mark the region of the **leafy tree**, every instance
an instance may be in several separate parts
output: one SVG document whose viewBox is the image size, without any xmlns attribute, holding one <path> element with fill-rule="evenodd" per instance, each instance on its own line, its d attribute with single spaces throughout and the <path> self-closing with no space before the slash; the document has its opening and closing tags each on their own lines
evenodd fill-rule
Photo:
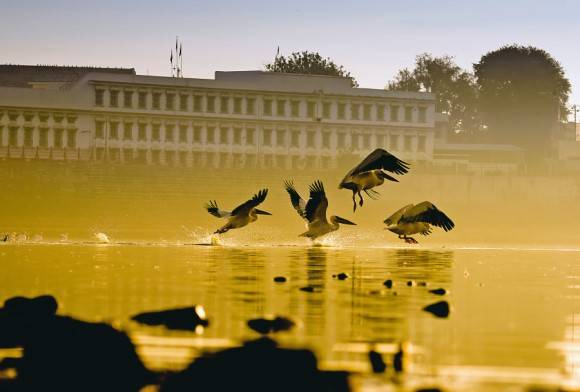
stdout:
<svg viewBox="0 0 580 392">
<path fill-rule="evenodd" d="M 304 51 L 300 52 L 295 52 L 288 56 L 276 56 L 273 62 L 265 65 L 265 70 L 272 72 L 278 72 L 304 74 L 337 76 L 350 79 L 353 87 L 358 87 L 358 84 L 354 77 L 341 65 L 337 65 L 329 58 L 324 58 L 318 53 Z"/>
<path fill-rule="evenodd" d="M 546 152 L 555 126 L 559 120 L 563 120 L 567 114 L 566 105 L 571 84 L 565 76 L 562 66 L 546 51 L 530 46 L 509 45 L 483 55 L 478 63 L 473 65 L 479 90 L 482 115 L 495 141 L 523 146 L 534 152 Z"/>
<path fill-rule="evenodd" d="M 477 90 L 473 75 L 463 70 L 455 64 L 452 56 L 433 57 L 431 54 L 425 53 L 416 57 L 414 70 L 405 69 L 399 70 L 393 81 L 388 81 L 387 90 L 404 91 L 420 91 L 433 92 L 436 96 L 436 111 L 449 115 L 451 129 L 457 132 L 473 134 L 481 127 L 477 111 Z"/>
</svg>

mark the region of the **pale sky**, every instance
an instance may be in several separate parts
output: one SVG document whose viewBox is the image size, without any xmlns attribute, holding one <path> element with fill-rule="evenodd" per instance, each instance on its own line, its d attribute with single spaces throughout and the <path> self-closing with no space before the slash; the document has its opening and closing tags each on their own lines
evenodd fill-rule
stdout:
<svg viewBox="0 0 580 392">
<path fill-rule="evenodd" d="M 572 0 L 518 0 L 456 1 L 446 0 L 318 1 L 203 1 L 188 0 L 142 1 L 0 0 L 0 63 L 109 66 L 134 67 L 139 74 L 169 75 L 169 56 L 177 35 L 183 42 L 184 77 L 213 77 L 214 70 L 240 70 L 259 69 L 272 60 L 279 45 L 282 54 L 305 50 L 316 51 L 342 65 L 358 80 L 361 87 L 382 88 L 398 69 L 412 65 L 417 54 L 429 52 L 435 55 L 452 54 L 460 66 L 468 68 L 487 52 L 512 43 L 537 46 L 548 51 L 562 64 L 573 87 L 570 103 L 580 103 L 580 22 L 580 3 Z"/>
</svg>

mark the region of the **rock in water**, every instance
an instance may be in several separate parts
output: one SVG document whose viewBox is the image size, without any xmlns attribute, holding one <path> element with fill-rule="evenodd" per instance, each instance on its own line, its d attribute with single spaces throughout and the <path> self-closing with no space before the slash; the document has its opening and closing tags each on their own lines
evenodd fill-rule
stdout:
<svg viewBox="0 0 580 392">
<path fill-rule="evenodd" d="M 427 306 L 422 309 L 440 318 L 445 318 L 449 316 L 450 310 L 449 303 L 446 301 L 441 301 Z"/>
<path fill-rule="evenodd" d="M 205 311 L 202 306 L 196 306 L 172 309 L 162 311 L 146 312 L 138 314 L 132 317 L 133 320 L 146 325 L 157 326 L 162 325 L 169 329 L 193 331 L 198 326 L 208 326 L 209 322 L 206 317 Z"/>
<path fill-rule="evenodd" d="M 372 369 L 373 373 L 384 373 L 386 369 L 387 366 L 382 357 L 381 354 L 376 351 L 372 350 L 370 350 L 368 354 Z"/>
<path fill-rule="evenodd" d="M 343 272 L 340 273 L 332 276 L 335 278 L 339 280 L 344 280 L 350 277 L 349 276 L 349 275 Z"/>
<path fill-rule="evenodd" d="M 388 279 L 383 282 L 383 285 L 390 289 L 391 288 L 393 287 L 393 281 L 390 279 Z"/>
<path fill-rule="evenodd" d="M 295 327 L 296 323 L 291 319 L 279 316 L 274 317 L 252 319 L 247 322 L 247 325 L 253 330 L 259 333 L 264 334 L 273 333 L 277 332 L 290 330 Z"/>
<path fill-rule="evenodd" d="M 287 278 L 283 276 L 277 276 L 273 278 L 274 282 L 279 283 L 283 283 L 287 281 Z"/>
<path fill-rule="evenodd" d="M 443 295 L 447 294 L 447 291 L 443 288 L 439 288 L 435 289 L 429 290 L 430 293 L 437 295 Z"/>
<path fill-rule="evenodd" d="M 393 359 L 393 367 L 395 371 L 395 372 L 400 373 L 404 371 L 404 366 L 403 362 L 404 358 L 404 353 L 403 349 L 402 344 L 399 344 L 398 351 L 394 354 Z"/>
</svg>

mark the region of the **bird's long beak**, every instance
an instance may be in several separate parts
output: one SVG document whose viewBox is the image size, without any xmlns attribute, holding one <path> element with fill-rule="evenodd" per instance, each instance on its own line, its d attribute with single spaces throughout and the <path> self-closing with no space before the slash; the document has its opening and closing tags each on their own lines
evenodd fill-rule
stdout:
<svg viewBox="0 0 580 392">
<path fill-rule="evenodd" d="M 272 214 L 266 211 L 261 210 L 257 209 L 255 209 L 256 214 L 267 215 L 272 215 Z"/>
<path fill-rule="evenodd" d="M 338 223 L 351 225 L 355 225 L 357 224 L 350 221 L 345 219 L 338 216 L 336 216 L 336 220 Z"/>
</svg>

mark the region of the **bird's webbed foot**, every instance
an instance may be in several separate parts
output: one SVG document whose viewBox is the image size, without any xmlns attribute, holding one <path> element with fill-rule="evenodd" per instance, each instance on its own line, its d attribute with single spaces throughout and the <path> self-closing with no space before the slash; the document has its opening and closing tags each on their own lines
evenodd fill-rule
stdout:
<svg viewBox="0 0 580 392">
<path fill-rule="evenodd" d="M 411 244 L 418 244 L 418 241 L 411 237 L 406 237 L 406 236 L 402 239 L 404 239 L 406 243 Z"/>
</svg>

